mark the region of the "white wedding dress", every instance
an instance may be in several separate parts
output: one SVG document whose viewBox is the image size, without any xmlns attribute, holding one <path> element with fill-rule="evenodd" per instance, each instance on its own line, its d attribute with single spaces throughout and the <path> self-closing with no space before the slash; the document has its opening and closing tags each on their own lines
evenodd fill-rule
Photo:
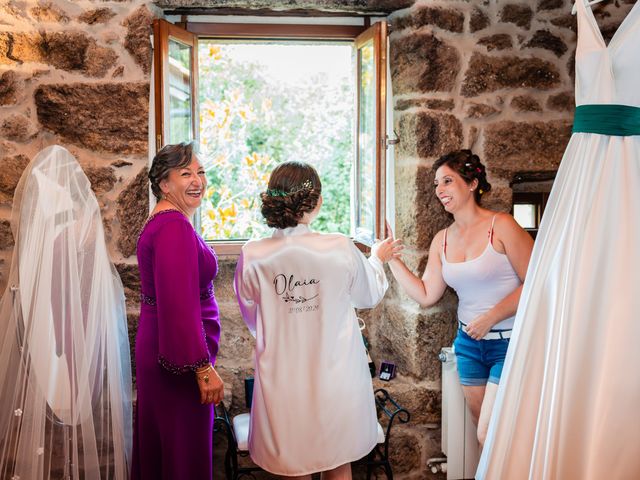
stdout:
<svg viewBox="0 0 640 480">
<path fill-rule="evenodd" d="M 13 480 L 76 479 L 90 480 L 107 479 L 124 480 L 128 479 L 131 444 L 131 375 L 124 293 L 119 277 L 108 257 L 99 205 L 88 180 L 74 157 L 62 147 L 52 146 L 39 153 L 24 171 L 14 195 L 11 225 L 15 243 L 7 288 L 0 302 L 0 478 Z"/>
<path fill-rule="evenodd" d="M 634 135 L 614 136 L 592 133 L 574 133 L 561 163 L 534 248 L 519 307 L 503 374 L 476 478 L 491 480 L 593 480 L 597 479 L 628 480 L 640 478 L 640 373 L 640 138 L 636 114 Z M 636 3 L 607 47 L 591 9 L 578 0 L 578 42 L 576 56 L 576 105 L 605 104 L 640 107 L 640 2 Z"/>
</svg>

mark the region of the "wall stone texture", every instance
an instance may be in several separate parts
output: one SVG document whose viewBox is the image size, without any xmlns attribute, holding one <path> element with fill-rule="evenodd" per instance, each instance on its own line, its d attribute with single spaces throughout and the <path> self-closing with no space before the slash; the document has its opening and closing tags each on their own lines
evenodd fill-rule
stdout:
<svg viewBox="0 0 640 480">
<path fill-rule="evenodd" d="M 456 0 L 299 1 L 231 0 L 217 3 L 220 7 L 246 9 L 365 11 L 391 12 L 390 61 L 394 108 L 394 127 L 401 141 L 395 152 L 396 233 L 407 245 L 405 258 L 409 267 L 422 275 L 432 237 L 452 221 L 434 196 L 432 164 L 441 155 L 453 149 L 472 148 L 486 164 L 492 189 L 482 201 L 490 208 L 507 212 L 511 206 L 511 183 L 517 174 L 556 171 L 569 138 L 574 105 L 573 88 L 576 23 L 570 12 L 572 0 L 508 0 L 482 1 Z M 8 0 L 0 5 L 0 287 L 4 291 L 14 241 L 10 227 L 12 196 L 22 171 L 34 155 L 47 145 L 62 144 L 74 154 L 87 174 L 100 203 L 110 253 L 125 286 L 131 342 L 138 324 L 140 283 L 135 254 L 137 236 L 147 217 L 149 196 L 146 178 L 148 165 L 148 116 L 151 48 L 149 42 L 150 24 L 163 7 L 198 6 L 200 0 L 164 0 L 155 4 L 141 0 L 75 2 L 70 0 Z M 426 309 L 412 302 L 393 280 L 382 304 L 362 315 L 366 320 L 371 354 L 375 361 L 392 360 L 399 366 L 398 377 L 390 382 L 375 381 L 374 386 L 387 388 L 412 414 L 411 422 L 396 429 L 390 450 L 396 479 L 444 479 L 443 474 L 433 474 L 425 467 L 429 458 L 442 456 L 440 449 L 441 402 L 439 348 L 450 345 L 455 334 L 457 297 L 450 289 L 436 306 Z M 252 374 L 253 341 L 241 319 L 231 285 L 236 259 L 224 256 L 214 285 L 221 312 L 222 334 L 218 368 L 228 387 L 225 401 L 233 413 L 244 410 L 243 378 Z M 601 3 L 593 9 L 606 39 L 611 37 L 635 0 Z M 223 452 L 224 439 L 216 440 L 217 456 Z M 353 478 L 365 478 L 357 468 Z"/>
</svg>

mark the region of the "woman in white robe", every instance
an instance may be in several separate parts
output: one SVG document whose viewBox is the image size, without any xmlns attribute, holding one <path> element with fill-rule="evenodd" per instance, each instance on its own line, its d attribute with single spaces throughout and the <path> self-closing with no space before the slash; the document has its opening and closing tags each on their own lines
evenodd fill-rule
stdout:
<svg viewBox="0 0 640 480">
<path fill-rule="evenodd" d="M 377 421 L 370 371 L 354 308 L 372 308 L 382 299 L 388 286 L 382 264 L 398 253 L 399 247 L 388 239 L 373 246 L 370 258 L 366 259 L 347 236 L 339 234 L 323 234 L 312 232 L 308 224 L 318 213 L 322 203 L 320 179 L 312 166 L 298 162 L 285 162 L 272 171 L 268 191 L 262 194 L 262 213 L 268 225 L 276 228 L 272 237 L 248 242 L 244 247 L 237 265 L 235 287 L 243 319 L 256 339 L 255 377 L 249 434 L 249 451 L 254 462 L 269 472 L 284 476 L 309 478 L 312 473 L 325 472 L 324 478 L 351 478 L 350 462 L 365 456 L 376 445 Z"/>
</svg>

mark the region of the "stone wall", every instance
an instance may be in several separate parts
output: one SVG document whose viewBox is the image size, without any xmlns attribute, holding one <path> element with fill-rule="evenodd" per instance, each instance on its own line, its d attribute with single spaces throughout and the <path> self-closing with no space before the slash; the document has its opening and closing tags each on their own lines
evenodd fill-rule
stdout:
<svg viewBox="0 0 640 480">
<path fill-rule="evenodd" d="M 37 152 L 49 145 L 58 144 L 66 147 L 78 160 L 89 178 L 100 204 L 111 257 L 121 274 L 126 287 L 132 328 L 137 317 L 137 269 L 134 256 L 137 233 L 148 212 L 146 173 L 148 149 L 148 116 L 151 55 L 150 39 L 153 6 L 141 0 L 118 2 L 75 2 L 63 0 L 10 2 L 0 4 L 0 286 L 4 292 L 13 243 L 9 222 L 14 190 L 24 168 Z"/>
<path fill-rule="evenodd" d="M 493 189 L 486 199 L 488 207 L 508 211 L 511 197 L 510 182 L 517 172 L 555 171 L 569 136 L 573 105 L 573 59 L 576 27 L 569 0 L 506 1 L 422 0 L 391 15 L 391 64 L 395 102 L 395 126 L 401 140 L 396 156 L 396 197 L 397 235 L 407 243 L 407 263 L 419 273 L 424 268 L 428 246 L 435 232 L 450 222 L 433 195 L 431 165 L 438 156 L 452 149 L 471 147 L 486 161 Z M 11 0 L 0 5 L 0 287 L 4 288 L 13 243 L 9 223 L 13 190 L 26 164 L 43 147 L 56 143 L 66 146 L 78 159 L 91 180 L 102 209 L 110 251 L 126 289 L 132 339 L 137 325 L 139 282 L 134 250 L 137 234 L 146 217 L 148 205 L 146 185 L 150 49 L 149 44 L 150 23 L 158 9 L 143 0 L 19 2 Z M 455 332 L 455 295 L 449 291 L 435 308 L 421 310 L 393 284 L 383 303 L 371 312 L 364 312 L 373 358 L 396 361 L 400 374 L 393 382 L 375 384 L 389 389 L 412 413 L 411 423 L 397 430 L 391 453 L 397 479 L 443 478 L 426 471 L 426 459 L 440 456 L 440 365 L 436 357 L 441 347 L 450 344 Z M 244 402 L 242 379 L 251 373 L 253 343 L 241 320 L 232 289 L 235 258 L 223 259 L 215 285 L 223 324 L 219 369 L 228 386 L 227 401 L 233 411 L 242 410 Z M 595 9 L 608 38 L 630 8 L 633 0 L 617 0 Z M 396 3 L 396 9 L 412 3 L 404 0 Z M 235 0 L 233 5 L 241 8 L 245 3 Z M 390 8 L 394 2 L 376 2 Z"/>
</svg>

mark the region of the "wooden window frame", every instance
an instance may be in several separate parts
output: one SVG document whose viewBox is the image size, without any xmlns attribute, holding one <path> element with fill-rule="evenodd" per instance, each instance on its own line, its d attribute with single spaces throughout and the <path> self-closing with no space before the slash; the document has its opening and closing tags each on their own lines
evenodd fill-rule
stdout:
<svg viewBox="0 0 640 480">
<path fill-rule="evenodd" d="M 533 228 L 525 228 L 526 231 L 535 239 L 539 230 L 540 224 L 549 196 L 549 192 L 514 192 L 513 197 L 511 213 L 513 216 L 515 205 L 534 205 L 536 210 L 535 227 Z"/>
<path fill-rule="evenodd" d="M 197 50 L 198 40 L 211 38 L 228 39 L 343 41 L 353 42 L 356 48 L 360 43 L 374 39 L 377 99 L 376 106 L 376 198 L 375 238 L 383 238 L 385 233 L 386 165 L 386 77 L 387 51 L 386 47 L 387 25 L 384 20 L 369 26 L 367 20 L 363 26 L 348 25 L 217 23 L 184 22 L 173 24 L 163 20 L 155 20 L 154 25 L 155 47 L 154 52 L 156 65 L 161 67 L 155 69 L 155 87 L 156 151 L 165 144 L 164 135 L 165 130 L 163 92 L 168 88 L 163 79 L 166 74 L 163 60 L 168 54 L 168 43 L 166 39 L 170 36 L 190 45 L 194 45 L 192 63 L 195 72 L 191 76 L 193 84 L 193 123 L 194 141 L 199 137 L 199 124 L 197 93 Z M 222 240 L 210 242 L 219 256 L 234 256 L 239 254 L 246 240 Z M 370 248 L 356 242 L 357 246 L 366 253 Z M 356 112 L 356 122 L 360 121 L 360 113 Z M 360 166 L 356 152 L 356 170 Z M 190 43 L 194 37 L 196 43 Z M 359 93 L 359 78 L 357 78 Z"/>
</svg>

